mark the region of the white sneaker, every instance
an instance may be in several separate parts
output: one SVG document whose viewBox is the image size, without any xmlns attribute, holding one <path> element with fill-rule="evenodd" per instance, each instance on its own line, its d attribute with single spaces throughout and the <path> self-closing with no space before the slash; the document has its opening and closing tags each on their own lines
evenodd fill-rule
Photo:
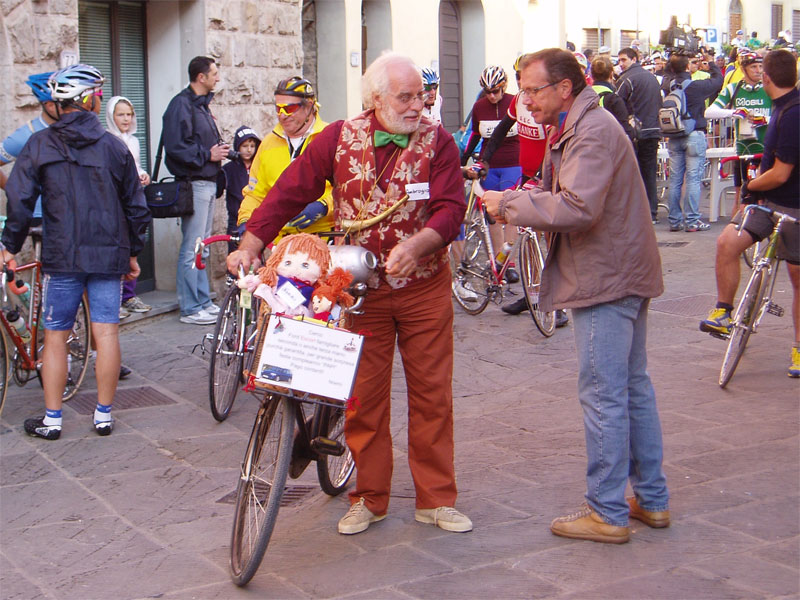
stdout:
<svg viewBox="0 0 800 600">
<path fill-rule="evenodd" d="M 180 317 L 180 322 L 189 324 L 206 325 L 214 324 L 216 321 L 216 317 L 210 314 L 203 309 L 202 309 L 195 313 L 190 315 L 185 315 Z"/>
<path fill-rule="evenodd" d="M 212 303 L 208 306 L 204 307 L 203 310 L 207 313 L 211 315 L 215 315 L 219 314 L 220 310 L 221 310 L 220 307 Z"/>
<path fill-rule="evenodd" d="M 372 523 L 383 520 L 386 516 L 386 514 L 378 516 L 373 514 L 370 510 L 366 508 L 364 498 L 360 498 L 358 502 L 352 504 L 345 516 L 341 518 L 338 524 L 338 532 L 341 534 L 350 535 L 359 533 L 366 530 Z"/>
<path fill-rule="evenodd" d="M 416 509 L 415 514 L 415 520 L 422 523 L 432 524 L 444 530 L 452 532 L 468 532 L 473 529 L 473 525 L 470 519 L 452 507 L 443 506 L 433 509 Z"/>
<path fill-rule="evenodd" d="M 467 302 L 478 302 L 478 297 L 476 293 L 464 287 L 460 280 L 456 280 L 453 284 L 453 287 L 456 294 L 462 301 Z"/>
</svg>

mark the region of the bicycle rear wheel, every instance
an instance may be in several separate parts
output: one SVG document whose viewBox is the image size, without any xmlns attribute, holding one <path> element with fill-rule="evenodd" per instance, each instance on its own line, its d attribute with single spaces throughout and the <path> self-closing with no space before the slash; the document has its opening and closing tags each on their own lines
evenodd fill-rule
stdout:
<svg viewBox="0 0 800 600">
<path fill-rule="evenodd" d="M 450 245 L 449 254 L 452 278 L 452 292 L 455 299 L 464 311 L 472 315 L 476 315 L 482 312 L 489 303 L 488 288 L 491 269 L 488 252 L 483 237 L 480 226 L 481 213 L 476 212 L 473 221 L 466 226 L 466 235 L 463 241 L 461 255 L 458 256 L 457 246 Z"/>
<path fill-rule="evenodd" d="M 535 325 L 545 337 L 551 337 L 555 330 L 555 311 L 545 312 L 539 308 L 539 297 L 544 260 L 546 253 L 546 246 L 543 240 L 539 242 L 538 233 L 531 235 L 526 234 L 520 245 L 520 270 L 522 285 L 526 300 Z"/>
<path fill-rule="evenodd" d="M 245 586 L 256 572 L 263 558 L 274 527 L 284 489 L 291 458 L 296 406 L 292 400 L 276 395 L 268 395 L 258 411 L 240 473 L 231 542 L 231 576 L 236 585 Z"/>
<path fill-rule="evenodd" d="M 85 377 L 89 362 L 91 337 L 91 325 L 89 308 L 85 296 L 79 304 L 74 323 L 66 342 L 67 352 L 67 378 L 62 398 L 65 403 L 74 397 L 81 385 Z M 41 304 L 39 310 L 37 337 L 36 341 L 37 347 L 37 356 L 41 359 L 44 347 L 44 339 L 45 333 L 41 319 Z M 43 387 L 43 382 L 41 374 L 41 368 L 37 367 L 36 374 L 39 379 L 39 383 Z"/>
<path fill-rule="evenodd" d="M 229 288 L 223 301 L 213 335 L 213 347 L 209 369 L 209 398 L 212 415 L 218 421 L 223 422 L 230 413 L 242 379 L 244 342 L 239 305 L 240 290 L 234 283 Z"/>
<path fill-rule="evenodd" d="M 321 488 L 328 495 L 335 496 L 341 493 L 345 488 L 355 468 L 353 457 L 345 441 L 344 429 L 345 423 L 345 409 L 341 407 L 333 407 L 317 405 L 315 410 L 317 418 L 322 420 L 321 435 L 331 441 L 341 445 L 344 449 L 343 453 L 339 455 L 320 453 L 317 459 L 317 472 Z"/>
<path fill-rule="evenodd" d="M 724 389 L 732 377 L 743 354 L 752 330 L 764 292 L 763 280 L 764 270 L 757 270 L 751 277 L 733 315 L 730 334 L 719 377 L 719 386 Z"/>
</svg>

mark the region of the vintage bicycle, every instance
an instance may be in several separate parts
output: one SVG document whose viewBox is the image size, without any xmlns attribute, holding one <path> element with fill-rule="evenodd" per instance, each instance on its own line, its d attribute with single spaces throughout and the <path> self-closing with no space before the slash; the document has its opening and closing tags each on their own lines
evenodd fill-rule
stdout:
<svg viewBox="0 0 800 600">
<path fill-rule="evenodd" d="M 332 496 L 341 494 L 356 467 L 344 437 L 346 400 L 296 389 L 295 374 L 283 366 L 265 363 L 264 355 L 268 336 L 281 328 L 307 326 L 304 336 L 312 338 L 329 328 L 326 324 L 299 322 L 295 319 L 270 314 L 268 304 L 260 304 L 255 351 L 247 355 L 245 371 L 248 377 L 247 389 L 258 397 L 260 402 L 240 471 L 232 531 L 230 568 L 233 581 L 240 586 L 246 585 L 257 571 L 269 543 L 275 524 L 287 477 L 298 478 L 312 462 L 316 462 L 318 479 L 322 490 Z M 374 269 L 376 261 L 372 253 L 353 246 L 338 246 L 346 250 L 331 262 L 344 266 L 358 262 L 362 266 L 348 271 Z M 358 275 L 350 290 L 356 301 L 351 307 L 343 310 L 344 314 L 359 314 L 366 291 L 365 277 Z"/>
<path fill-rule="evenodd" d="M 729 163 L 736 163 L 738 169 L 738 163 L 744 161 L 746 164 L 747 179 L 750 180 L 757 176 L 759 167 L 763 154 L 758 152 L 758 154 L 742 155 L 738 156 L 726 157 L 720 160 L 719 173 L 720 179 L 723 180 L 729 177 L 729 172 L 723 167 Z M 741 254 L 748 268 L 753 268 L 754 260 L 758 257 L 761 246 L 761 242 L 757 242 L 749 247 Z"/>
<path fill-rule="evenodd" d="M 22 387 L 34 377 L 38 377 L 41 385 L 41 356 L 44 344 L 44 329 L 41 315 L 43 291 L 41 259 L 42 227 L 31 228 L 30 233 L 33 244 L 34 260 L 20 266 L 6 264 L 0 276 L 2 287 L 2 309 L 0 313 L 0 370 L 2 385 L 0 392 L 0 411 L 5 401 L 9 368 L 12 381 Z M 85 294 L 80 303 L 74 324 L 66 343 L 68 364 L 67 377 L 63 400 L 67 401 L 75 395 L 83 381 L 88 367 L 91 337 L 89 309 Z M 9 316 L 16 317 L 17 328 L 12 323 Z M 13 352 L 9 353 L 9 341 Z"/>
<path fill-rule="evenodd" d="M 724 389 L 731 379 L 740 361 L 751 334 L 756 332 L 765 314 L 769 313 L 779 317 L 784 315 L 784 309 L 775 303 L 772 298 L 780 261 L 776 254 L 780 231 L 787 226 L 797 226 L 798 220 L 787 214 L 759 205 L 749 205 L 744 207 L 745 213 L 742 224 L 739 228 L 740 236 L 748 219 L 756 210 L 767 212 L 776 222 L 774 228 L 760 254 L 754 262 L 751 275 L 731 318 L 730 334 L 711 334 L 728 340 L 719 378 L 719 386 Z"/>
<path fill-rule="evenodd" d="M 518 236 L 498 266 L 489 229 L 489 219 L 482 201 L 478 180 L 473 180 L 469 186 L 465 224 L 465 238 L 463 242 L 451 244 L 449 252 L 452 275 L 452 292 L 456 301 L 465 312 L 472 315 L 481 314 L 491 301 L 501 304 L 509 288 L 505 276 L 515 253 L 519 254 L 518 268 L 523 290 L 529 310 L 536 326 L 545 337 L 553 336 L 555 328 L 555 311 L 543 312 L 538 305 L 542 273 L 547 253 L 547 246 L 543 234 L 528 227 L 518 227 Z"/>
</svg>

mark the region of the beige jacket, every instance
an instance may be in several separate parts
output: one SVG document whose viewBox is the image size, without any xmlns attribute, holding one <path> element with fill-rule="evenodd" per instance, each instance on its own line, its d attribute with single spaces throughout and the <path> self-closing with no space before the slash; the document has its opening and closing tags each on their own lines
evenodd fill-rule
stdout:
<svg viewBox="0 0 800 600">
<path fill-rule="evenodd" d="M 612 115 L 598 106 L 598 95 L 588 86 L 579 93 L 567 114 L 562 135 L 548 148 L 542 168 L 543 180 L 539 187 L 526 191 L 506 191 L 500 204 L 500 214 L 507 222 L 554 233 L 543 274 L 540 304 L 544 310 L 585 307 L 616 300 L 631 295 L 647 298 L 658 297 L 663 291 L 661 264 L 645 189 L 631 143 Z"/>
</svg>

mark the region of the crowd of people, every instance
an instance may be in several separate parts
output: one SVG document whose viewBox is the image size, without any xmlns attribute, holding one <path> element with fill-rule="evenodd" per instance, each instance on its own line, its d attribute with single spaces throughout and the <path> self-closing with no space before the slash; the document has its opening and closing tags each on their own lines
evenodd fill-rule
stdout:
<svg viewBox="0 0 800 600">
<path fill-rule="evenodd" d="M 660 110 L 672 96 L 683 97 L 683 130 L 669 135 L 669 231 L 707 232 L 699 211 L 700 179 L 706 148 L 706 120 L 734 116 L 737 154 L 763 154 L 760 174 L 749 182 L 744 168 L 737 173 L 742 203 L 762 202 L 799 215 L 797 56 L 788 50 L 738 51 L 731 70 L 709 53 L 673 52 L 664 65 L 656 52 L 644 57 L 636 43 L 613 58 L 605 46 L 595 56 L 554 48 L 520 56 L 514 64 L 518 93 L 508 93 L 508 75 L 501 65 L 489 65 L 480 75 L 481 93 L 471 110 L 471 132 L 461 149 L 441 124 L 440 75 L 396 53 L 384 53 L 367 68 L 362 81 L 363 113 L 331 123 L 323 122 L 312 83 L 298 75 L 280 81 L 273 92 L 278 124 L 263 138 L 248 124 L 236 129 L 232 146 L 222 139 L 210 107 L 220 74 L 215 60 L 199 55 L 188 64 L 189 84 L 171 100 L 163 116 L 163 142 L 170 173 L 191 183 L 194 213 L 182 218 L 177 280 L 181 323 L 209 325 L 221 309 L 212 302 L 206 272 L 192 268 L 195 239 L 211 235 L 215 202 L 224 195 L 228 230 L 242 238 L 226 259 L 231 273 L 259 265 L 262 249 L 285 234 L 326 232 L 345 220 L 369 219 L 377 222 L 351 234 L 351 243 L 373 251 L 379 263 L 361 314 L 354 315 L 353 329 L 367 332 L 345 430 L 358 473 L 349 508 L 338 524 L 340 534 L 358 534 L 384 518 L 389 510 L 393 457 L 389 423 L 394 352 L 399 349 L 407 388 L 409 459 L 416 492 L 415 520 L 453 532 L 470 532 L 474 523 L 456 507 L 453 424 L 453 310 L 447 247 L 461 236 L 465 210 L 463 179 L 480 177 L 496 248 L 512 240 L 519 225 L 548 233 L 548 255 L 538 303 L 545 310 L 559 310 L 559 326 L 567 325 L 569 308 L 576 342 L 578 399 L 583 411 L 587 456 L 585 504 L 573 514 L 554 519 L 550 530 L 557 536 L 620 544 L 630 540 L 629 517 L 658 529 L 671 523 L 656 396 L 647 371 L 646 334 L 649 301 L 664 292 L 654 225 L 657 221 L 656 167 L 662 128 Z M 62 433 L 61 396 L 65 381 L 65 340 L 84 289 L 88 291 L 93 334 L 97 342 L 98 401 L 93 423 L 100 436 L 112 433 L 111 408 L 120 366 L 118 323 L 124 312 L 150 309 L 134 294 L 138 263 L 150 218 L 142 191 L 150 176 L 141 168 L 133 103 L 117 95 L 107 103 L 106 132 L 98 120 L 104 76 L 92 66 L 75 65 L 28 80 L 43 108 L 24 141 L 18 131 L 4 143 L 1 158 L 13 155 L 17 162 L 7 182 L 8 218 L 2 236 L 2 263 L 14 259 L 35 219 L 43 219 L 45 415 L 24 422 L 27 433 L 53 441 Z M 748 237 L 737 236 L 738 211 L 717 242 L 718 303 L 700 329 L 725 334 L 739 277 L 738 254 L 772 229 L 768 216 L 747 226 Z M 795 337 L 789 374 L 800 378 L 798 227 L 789 227 L 781 248 L 793 288 Z M 411 190 L 416 196 L 390 219 L 381 218 Z M 525 310 L 516 302 L 502 309 L 514 315 Z M 635 495 L 624 496 L 629 481 Z M 507 282 L 519 276 L 509 268 Z"/>
</svg>

